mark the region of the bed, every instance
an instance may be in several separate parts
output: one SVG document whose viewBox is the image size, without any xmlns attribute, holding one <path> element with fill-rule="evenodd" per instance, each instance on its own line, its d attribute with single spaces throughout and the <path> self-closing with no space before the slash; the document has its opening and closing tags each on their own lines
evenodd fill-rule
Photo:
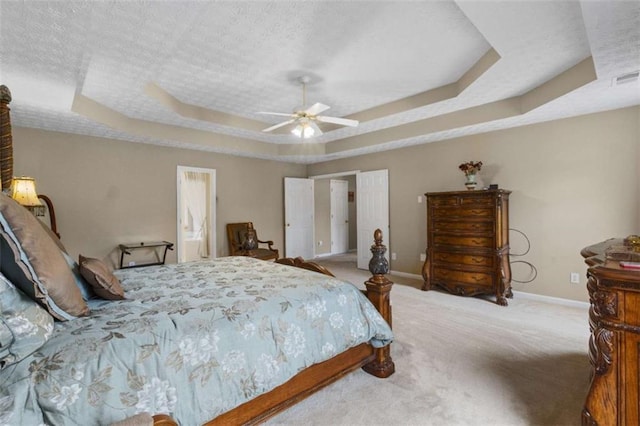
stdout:
<svg viewBox="0 0 640 426">
<path fill-rule="evenodd" d="M 3 315 L 0 330 L 0 424 L 108 425 L 141 413 L 156 415 L 157 424 L 248 424 L 262 421 L 358 367 L 382 379 L 395 371 L 389 348 L 392 339 L 389 294 L 392 284 L 384 275 L 388 271 L 380 231 L 376 231 L 370 266 L 372 276 L 364 293 L 352 284 L 327 275 L 325 269 L 301 259 L 282 259 L 279 264 L 245 257 L 227 257 L 204 261 L 111 271 L 98 260 L 81 256 L 79 263 L 69 258 L 63 245 L 35 217 L 4 194 L 0 194 L 0 306 Z"/>
</svg>

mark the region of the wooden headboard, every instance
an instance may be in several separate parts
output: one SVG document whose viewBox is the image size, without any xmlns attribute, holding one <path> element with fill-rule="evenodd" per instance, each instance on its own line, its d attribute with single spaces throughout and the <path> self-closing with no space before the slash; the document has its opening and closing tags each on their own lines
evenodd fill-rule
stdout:
<svg viewBox="0 0 640 426">
<path fill-rule="evenodd" d="M 12 134 L 9 104 L 12 100 L 9 88 L 1 84 L 0 89 L 0 168 L 1 190 L 4 191 L 9 190 L 13 176 L 13 159 Z"/>
</svg>

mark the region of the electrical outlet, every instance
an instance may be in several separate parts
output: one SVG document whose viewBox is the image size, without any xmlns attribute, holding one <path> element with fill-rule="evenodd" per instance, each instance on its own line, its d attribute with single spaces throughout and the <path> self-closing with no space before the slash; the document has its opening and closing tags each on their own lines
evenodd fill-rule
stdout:
<svg viewBox="0 0 640 426">
<path fill-rule="evenodd" d="M 397 260 L 397 256 L 396 253 L 392 253 L 391 255 L 391 259 L 393 260 Z"/>
<path fill-rule="evenodd" d="M 572 272 L 570 275 L 570 282 L 573 284 L 579 284 L 580 282 L 580 274 L 575 272 Z"/>
<path fill-rule="evenodd" d="M 425 253 L 421 253 L 420 256 L 420 260 L 421 262 L 425 262 L 426 260 L 426 255 Z"/>
<path fill-rule="evenodd" d="M 129 267 L 135 266 L 136 262 L 134 261 L 129 261 L 128 264 Z"/>
</svg>

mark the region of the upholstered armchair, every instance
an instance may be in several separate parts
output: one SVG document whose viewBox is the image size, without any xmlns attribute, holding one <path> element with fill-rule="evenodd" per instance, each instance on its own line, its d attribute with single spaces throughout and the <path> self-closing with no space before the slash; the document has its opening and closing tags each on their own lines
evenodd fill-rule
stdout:
<svg viewBox="0 0 640 426">
<path fill-rule="evenodd" d="M 278 249 L 273 248 L 273 241 L 269 240 L 264 241 L 259 239 L 256 231 L 253 226 L 252 222 L 245 222 L 241 223 L 235 223 L 227 224 L 227 234 L 229 246 L 229 251 L 231 256 L 248 256 L 264 260 L 279 259 L 279 254 Z M 260 247 L 259 244 L 266 244 L 268 248 Z"/>
</svg>

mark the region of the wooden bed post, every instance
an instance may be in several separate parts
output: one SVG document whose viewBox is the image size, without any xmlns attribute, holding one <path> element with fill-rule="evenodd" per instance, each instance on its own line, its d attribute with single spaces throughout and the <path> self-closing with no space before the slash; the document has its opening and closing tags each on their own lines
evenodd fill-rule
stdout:
<svg viewBox="0 0 640 426">
<path fill-rule="evenodd" d="M 9 104 L 12 99 L 10 91 L 5 85 L 1 85 L 0 88 L 0 169 L 1 191 L 9 191 L 13 177 L 13 158 L 12 135 Z"/>
<path fill-rule="evenodd" d="M 388 262 L 384 256 L 387 247 L 382 244 L 382 231 L 378 228 L 374 233 L 375 244 L 371 246 L 372 257 L 369 263 L 369 270 L 373 276 L 369 280 L 364 283 L 367 289 L 367 297 L 391 327 L 391 314 L 390 293 L 393 283 L 384 276 L 389 272 Z M 384 378 L 388 377 L 395 372 L 395 366 L 390 354 L 390 343 L 383 348 L 374 348 L 375 360 L 365 365 L 363 369 L 367 372 L 377 377 Z"/>
</svg>

